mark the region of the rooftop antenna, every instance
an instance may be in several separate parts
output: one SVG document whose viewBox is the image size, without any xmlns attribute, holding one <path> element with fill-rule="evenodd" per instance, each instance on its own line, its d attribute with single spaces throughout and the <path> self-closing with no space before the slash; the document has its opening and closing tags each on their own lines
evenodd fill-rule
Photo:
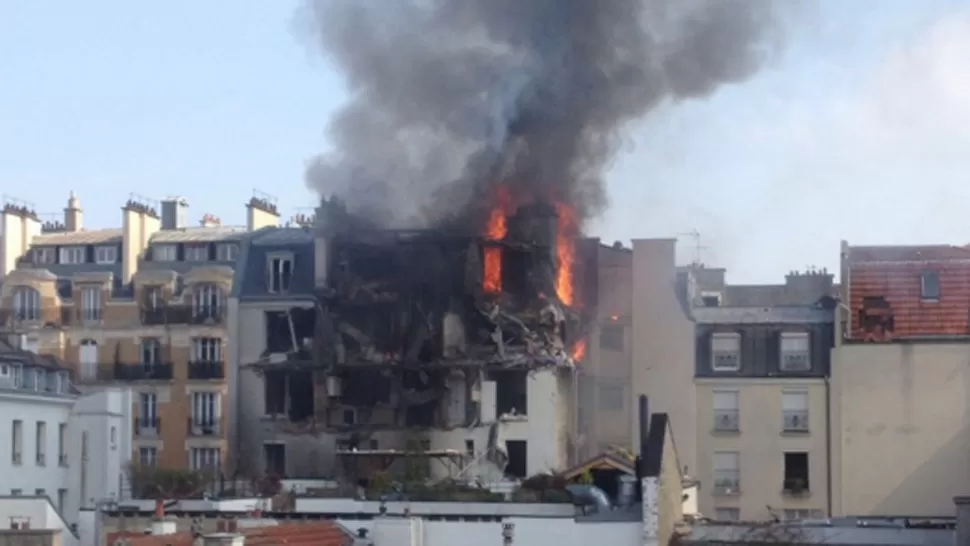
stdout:
<svg viewBox="0 0 970 546">
<path fill-rule="evenodd" d="M 692 266 L 700 266 L 702 263 L 701 256 L 702 258 L 702 252 L 708 248 L 708 247 L 701 244 L 701 235 L 696 228 L 688 232 L 678 234 L 678 237 L 688 237 L 693 239 L 693 249 L 694 255 L 692 261 Z"/>
</svg>

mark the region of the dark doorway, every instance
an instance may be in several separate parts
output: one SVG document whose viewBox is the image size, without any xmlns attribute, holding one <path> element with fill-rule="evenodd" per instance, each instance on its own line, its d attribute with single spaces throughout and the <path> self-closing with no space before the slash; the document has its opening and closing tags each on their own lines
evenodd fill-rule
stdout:
<svg viewBox="0 0 970 546">
<path fill-rule="evenodd" d="M 267 476 L 272 476 L 282 478 L 286 476 L 285 467 L 286 467 L 285 460 L 286 456 L 285 449 L 285 444 L 279 443 L 268 443 L 263 446 L 264 450 L 265 472 Z"/>
<path fill-rule="evenodd" d="M 515 478 L 527 478 L 527 442 L 523 440 L 508 440 L 506 443 L 506 449 L 508 456 L 508 460 L 505 471 L 506 475 Z"/>
</svg>

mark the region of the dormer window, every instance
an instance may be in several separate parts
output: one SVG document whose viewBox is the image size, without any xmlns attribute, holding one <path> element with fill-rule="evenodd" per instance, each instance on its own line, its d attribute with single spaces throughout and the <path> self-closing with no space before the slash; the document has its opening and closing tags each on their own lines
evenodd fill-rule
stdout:
<svg viewBox="0 0 970 546">
<path fill-rule="evenodd" d="M 153 261 L 162 262 L 171 262 L 177 260 L 177 249 L 176 245 L 164 244 L 166 245 L 154 245 L 152 249 L 152 257 Z"/>
<path fill-rule="evenodd" d="M 208 261 L 209 257 L 209 252 L 208 245 L 202 244 L 194 244 L 192 245 L 185 245 L 184 252 L 184 260 L 191 262 L 201 262 Z"/>
<path fill-rule="evenodd" d="M 292 256 L 276 256 L 270 258 L 269 265 L 269 283 L 268 290 L 270 293 L 281 294 L 288 293 L 290 289 L 293 269 L 293 261 Z"/>
<path fill-rule="evenodd" d="M 40 248 L 36 248 L 32 250 L 33 258 L 33 262 L 38 265 L 45 264 L 53 264 L 57 263 L 55 249 L 48 247 L 42 247 Z"/>
<path fill-rule="evenodd" d="M 81 264 L 85 263 L 86 248 L 79 246 L 73 246 L 71 247 L 63 247 L 59 249 L 59 264 Z"/>
<path fill-rule="evenodd" d="M 217 261 L 235 261 L 238 253 L 238 245 L 234 243 L 225 243 L 217 245 Z"/>
<path fill-rule="evenodd" d="M 118 248 L 115 246 L 100 246 L 95 248 L 95 260 L 97 264 L 115 264 L 118 260 Z"/>
</svg>

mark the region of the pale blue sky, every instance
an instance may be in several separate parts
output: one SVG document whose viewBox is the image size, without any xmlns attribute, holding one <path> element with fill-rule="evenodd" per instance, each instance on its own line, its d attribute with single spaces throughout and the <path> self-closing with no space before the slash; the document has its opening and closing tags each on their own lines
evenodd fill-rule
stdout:
<svg viewBox="0 0 970 546">
<path fill-rule="evenodd" d="M 812 265 L 835 267 L 840 238 L 856 243 L 970 242 L 965 210 L 970 197 L 970 8 L 966 2 L 935 0 L 824 0 L 794 21 L 787 48 L 750 82 L 724 89 L 706 102 L 666 106 L 639 125 L 608 178 L 613 206 L 590 229 L 607 240 L 671 236 L 699 229 L 706 263 L 728 266 L 731 282 L 778 282 L 785 271 Z M 72 189 L 80 196 L 89 228 L 119 224 L 122 201 L 133 191 L 156 198 L 171 194 L 188 196 L 194 218 L 211 211 L 233 225 L 244 222 L 244 203 L 254 187 L 275 195 L 287 216 L 316 202 L 301 178 L 306 160 L 326 145 L 323 133 L 328 116 L 344 99 L 341 78 L 295 29 L 296 0 L 228 0 L 145 2 L 114 0 L 0 0 L 0 192 L 35 203 L 40 212 L 59 212 Z"/>
</svg>

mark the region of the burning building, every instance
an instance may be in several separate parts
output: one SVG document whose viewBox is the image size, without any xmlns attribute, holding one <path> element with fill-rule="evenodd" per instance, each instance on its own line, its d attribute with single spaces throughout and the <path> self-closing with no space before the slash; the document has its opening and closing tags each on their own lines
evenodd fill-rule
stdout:
<svg viewBox="0 0 970 546">
<path fill-rule="evenodd" d="M 247 275 L 237 278 L 240 400 L 239 453 L 251 455 L 244 466 L 279 474 L 352 477 L 391 465 L 400 453 L 443 462 L 429 465 L 433 476 L 495 479 L 505 473 L 517 477 L 566 467 L 573 420 L 574 370 L 584 351 L 581 288 L 583 269 L 576 262 L 584 247 L 570 229 L 569 207 L 533 202 L 513 208 L 499 199 L 478 230 L 443 229 L 413 230 L 370 229 L 361 225 L 336 201 L 323 203 L 311 228 L 285 228 L 255 234 L 243 256 Z M 261 341 L 249 334 L 260 319 L 266 332 Z"/>
</svg>

